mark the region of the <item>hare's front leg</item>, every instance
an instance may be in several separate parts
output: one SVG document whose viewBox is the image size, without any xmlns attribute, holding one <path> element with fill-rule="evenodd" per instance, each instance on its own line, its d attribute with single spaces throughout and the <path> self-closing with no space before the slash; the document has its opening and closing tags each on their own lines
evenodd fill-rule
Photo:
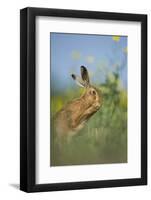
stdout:
<svg viewBox="0 0 151 200">
<path fill-rule="evenodd" d="M 94 107 L 90 107 L 86 110 L 84 112 L 80 117 L 80 120 L 79 118 L 80 123 L 87 121 L 92 115 L 98 111 L 99 107 L 100 106 L 94 106 L 96 107 L 92 106 Z"/>
</svg>

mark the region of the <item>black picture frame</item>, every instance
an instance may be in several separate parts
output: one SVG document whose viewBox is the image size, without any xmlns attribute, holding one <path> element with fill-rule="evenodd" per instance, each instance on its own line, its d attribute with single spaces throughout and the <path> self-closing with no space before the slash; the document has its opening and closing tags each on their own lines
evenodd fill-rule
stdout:
<svg viewBox="0 0 151 200">
<path fill-rule="evenodd" d="M 120 13 L 102 12 L 69 10 L 59 9 L 37 8 L 28 7 L 20 10 L 20 190 L 27 192 L 38 192 L 49 191 L 81 189 L 115 187 L 127 186 L 140 185 L 147 185 L 147 15 L 139 14 L 130 14 Z M 35 144 L 36 146 L 35 139 L 36 135 L 35 131 L 35 103 L 36 99 L 35 90 L 36 85 L 35 84 L 36 80 L 35 73 L 36 69 L 35 60 L 35 20 L 37 16 L 46 16 L 63 17 L 74 18 L 95 19 L 124 21 L 137 22 L 141 22 L 141 178 L 124 179 L 116 180 L 103 180 L 97 181 L 79 182 L 63 183 L 41 184 L 36 184 L 35 180 L 36 172 L 35 153 L 36 155 Z"/>
</svg>

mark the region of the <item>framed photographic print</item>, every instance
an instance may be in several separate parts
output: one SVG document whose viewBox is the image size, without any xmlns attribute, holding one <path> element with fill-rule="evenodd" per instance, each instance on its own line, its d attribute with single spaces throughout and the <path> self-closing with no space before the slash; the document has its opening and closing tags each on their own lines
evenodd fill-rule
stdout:
<svg viewBox="0 0 151 200">
<path fill-rule="evenodd" d="M 147 16 L 140 14 L 130 14 L 84 11 L 55 9 L 39 8 L 26 8 L 21 10 L 20 15 L 20 134 L 20 189 L 27 192 L 32 192 L 79 189 L 128 186 L 137 185 L 147 185 Z"/>
</svg>

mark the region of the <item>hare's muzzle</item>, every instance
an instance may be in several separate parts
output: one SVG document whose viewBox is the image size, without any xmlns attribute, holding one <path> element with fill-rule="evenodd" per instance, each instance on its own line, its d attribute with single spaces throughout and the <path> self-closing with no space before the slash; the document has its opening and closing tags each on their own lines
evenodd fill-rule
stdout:
<svg viewBox="0 0 151 200">
<path fill-rule="evenodd" d="M 98 101 L 95 105 L 95 109 L 98 110 L 100 109 L 101 105 Z"/>
</svg>

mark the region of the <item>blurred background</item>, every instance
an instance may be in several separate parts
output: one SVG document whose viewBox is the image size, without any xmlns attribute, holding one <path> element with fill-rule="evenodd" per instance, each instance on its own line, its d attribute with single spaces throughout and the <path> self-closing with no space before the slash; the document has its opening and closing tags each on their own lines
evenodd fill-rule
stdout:
<svg viewBox="0 0 151 200">
<path fill-rule="evenodd" d="M 51 64 L 50 68 L 51 74 L 51 84 L 50 82 L 51 90 L 51 118 L 69 101 L 80 96 L 84 92 L 83 88 L 78 87 L 72 79 L 71 74 L 75 74 L 80 75 L 80 66 L 83 65 L 88 68 L 91 83 L 97 87 L 102 91 L 103 99 L 103 106 L 87 123 L 85 127 L 80 131 L 78 135 L 74 136 L 69 144 L 64 145 L 61 154 L 57 151 L 57 146 L 53 137 L 51 137 L 51 165 L 55 166 L 80 164 L 96 164 L 123 163 L 127 162 L 127 54 L 128 56 L 127 40 L 127 36 L 94 35 L 78 34 L 55 33 L 50 33 L 50 56 Z"/>
</svg>

